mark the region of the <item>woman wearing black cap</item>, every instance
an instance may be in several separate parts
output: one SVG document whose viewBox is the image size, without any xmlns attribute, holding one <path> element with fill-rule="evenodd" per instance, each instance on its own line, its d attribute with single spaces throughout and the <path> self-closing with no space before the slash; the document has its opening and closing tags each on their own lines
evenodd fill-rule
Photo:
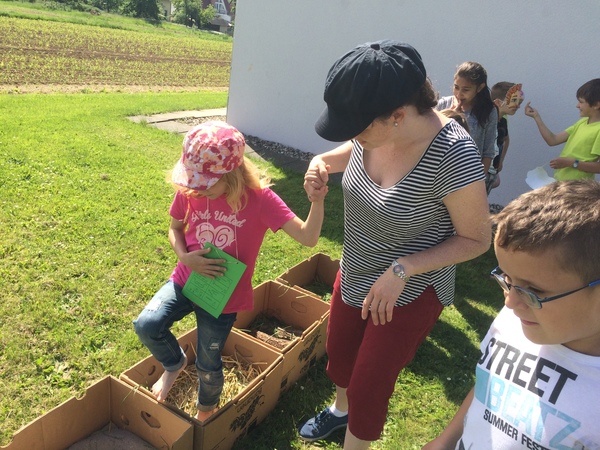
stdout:
<svg viewBox="0 0 600 450">
<path fill-rule="evenodd" d="M 335 403 L 301 426 L 299 432 L 306 441 L 318 440 L 347 425 L 344 449 L 363 449 L 379 438 L 386 420 L 387 409 L 399 372 L 409 363 L 437 320 L 443 308 L 454 301 L 455 264 L 477 257 L 490 247 L 491 234 L 482 163 L 474 143 L 462 126 L 433 110 L 437 97 L 428 79 L 419 53 L 410 45 L 394 41 L 379 41 L 358 46 L 337 60 L 328 73 L 324 96 L 327 106 L 315 126 L 317 133 L 327 140 L 346 143 L 313 159 L 305 176 L 306 191 L 324 189 L 330 173 L 343 172 L 344 210 L 344 244 L 341 265 L 332 296 L 327 342 L 328 363 L 327 373 L 338 389 Z"/>
</svg>

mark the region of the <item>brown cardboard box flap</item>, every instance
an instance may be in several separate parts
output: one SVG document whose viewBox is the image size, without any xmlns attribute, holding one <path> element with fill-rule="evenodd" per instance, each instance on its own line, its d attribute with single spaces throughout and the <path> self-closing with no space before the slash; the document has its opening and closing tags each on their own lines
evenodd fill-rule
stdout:
<svg viewBox="0 0 600 450">
<path fill-rule="evenodd" d="M 307 259 L 294 266 L 279 276 L 276 280 L 282 283 L 304 288 L 314 282 L 320 282 L 332 287 L 340 267 L 340 259 L 333 259 L 329 256 L 323 253 L 316 253 Z"/>
<path fill-rule="evenodd" d="M 1 448 L 11 450 L 62 450 L 82 440 L 110 423 L 135 435 L 157 448 L 177 450 L 190 449 L 193 443 L 193 431 L 190 424 L 156 401 L 149 398 L 125 383 L 111 376 L 108 376 L 90 386 L 80 399 L 73 397 L 35 420 L 17 432 L 8 446 Z"/>
</svg>

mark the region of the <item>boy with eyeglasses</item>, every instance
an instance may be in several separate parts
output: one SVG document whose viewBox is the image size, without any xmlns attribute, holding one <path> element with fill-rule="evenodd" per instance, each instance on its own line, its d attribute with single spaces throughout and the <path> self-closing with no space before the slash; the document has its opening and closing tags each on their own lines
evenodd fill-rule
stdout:
<svg viewBox="0 0 600 450">
<path fill-rule="evenodd" d="M 592 180 L 571 180 L 555 183 L 527 193 L 514 200 L 495 217 L 496 229 L 494 244 L 499 267 L 491 272 L 504 291 L 505 305 L 494 321 L 481 344 L 482 355 L 476 365 L 476 383 L 450 423 L 440 436 L 426 445 L 423 449 L 503 449 L 600 449 L 600 183 Z"/>
</svg>

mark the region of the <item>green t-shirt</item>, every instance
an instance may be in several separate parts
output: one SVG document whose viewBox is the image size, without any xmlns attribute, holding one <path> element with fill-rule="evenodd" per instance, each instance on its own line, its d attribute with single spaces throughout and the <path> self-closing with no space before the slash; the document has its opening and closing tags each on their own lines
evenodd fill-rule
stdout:
<svg viewBox="0 0 600 450">
<path fill-rule="evenodd" d="M 565 145 L 560 155 L 562 157 L 574 158 L 580 161 L 596 161 L 600 156 L 600 122 L 589 124 L 586 116 L 565 130 L 569 135 Z M 571 167 L 565 168 L 554 170 L 554 178 L 560 181 L 564 180 L 579 179 L 593 179 L 595 174 L 582 171 Z"/>
</svg>

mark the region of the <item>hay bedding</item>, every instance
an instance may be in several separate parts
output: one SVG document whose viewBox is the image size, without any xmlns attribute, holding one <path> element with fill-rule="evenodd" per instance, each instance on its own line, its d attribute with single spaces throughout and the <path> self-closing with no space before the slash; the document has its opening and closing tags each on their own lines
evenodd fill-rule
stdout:
<svg viewBox="0 0 600 450">
<path fill-rule="evenodd" d="M 268 344 L 280 350 L 284 349 L 288 345 L 295 340 L 302 336 L 303 330 L 296 329 L 290 326 L 285 325 L 275 318 L 260 313 L 249 325 L 246 329 L 241 330 Z"/>
<path fill-rule="evenodd" d="M 224 385 L 219 404 L 219 408 L 223 406 L 241 392 L 255 378 L 266 368 L 266 363 L 260 362 L 251 362 L 238 354 L 230 356 L 223 356 L 222 358 L 224 369 Z M 198 386 L 199 382 L 195 366 L 195 364 L 190 364 L 183 370 L 174 384 L 168 395 L 167 402 L 171 403 L 194 418 L 198 410 L 196 406 Z"/>
<path fill-rule="evenodd" d="M 234 398 L 258 376 L 266 367 L 267 363 L 261 362 L 252 362 L 237 353 L 233 355 L 222 355 L 224 370 L 224 385 L 218 408 L 223 406 Z M 302 335 L 302 331 L 285 325 L 276 319 L 260 313 L 252 322 L 247 329 L 241 330 L 279 349 L 285 348 L 289 343 Z M 197 412 L 196 406 L 198 385 L 199 382 L 195 366 L 193 362 L 183 370 L 174 384 L 169 393 L 166 401 L 184 411 L 191 416 L 195 416 Z"/>
<path fill-rule="evenodd" d="M 314 294 L 319 297 L 326 302 L 330 302 L 332 294 L 333 288 L 332 286 L 322 281 L 316 279 L 307 285 L 301 286 L 306 290 Z"/>
</svg>

